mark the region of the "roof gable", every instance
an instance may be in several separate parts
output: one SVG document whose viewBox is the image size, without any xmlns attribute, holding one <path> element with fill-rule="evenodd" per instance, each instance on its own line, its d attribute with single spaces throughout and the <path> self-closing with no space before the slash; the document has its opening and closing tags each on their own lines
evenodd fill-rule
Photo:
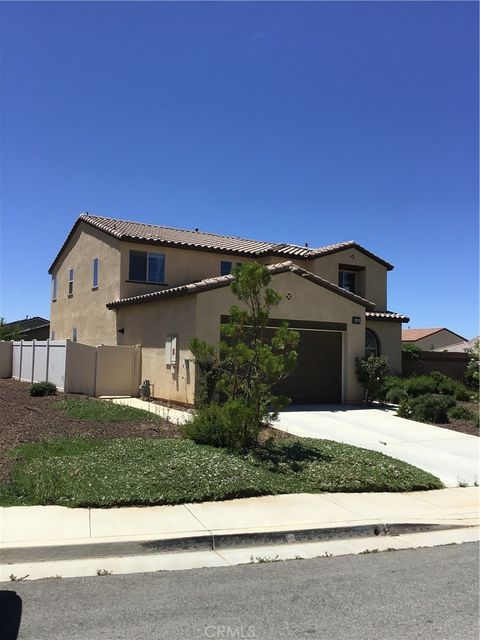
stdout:
<svg viewBox="0 0 480 640">
<path fill-rule="evenodd" d="M 228 275 L 209 278 L 200 281 L 149 293 L 113 301 L 105 305 L 110 309 L 116 309 L 120 307 L 157 301 L 168 298 L 201 293 L 212 290 L 229 286 L 235 278 L 233 274 Z M 290 272 L 368 309 L 373 309 L 376 304 L 359 296 L 351 293 L 316 275 L 294 264 L 290 260 L 282 263 L 266 266 L 272 276 L 282 273 Z"/>
</svg>

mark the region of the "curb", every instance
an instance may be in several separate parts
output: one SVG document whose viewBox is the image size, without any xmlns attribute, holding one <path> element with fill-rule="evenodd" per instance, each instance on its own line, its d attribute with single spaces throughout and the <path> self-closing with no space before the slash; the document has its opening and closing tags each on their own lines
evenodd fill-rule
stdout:
<svg viewBox="0 0 480 640">
<path fill-rule="evenodd" d="M 213 551 L 230 548 L 247 547 L 338 540 L 353 538 L 383 536 L 397 536 L 402 534 L 450 530 L 468 528 L 464 525 L 417 523 L 379 523 L 375 524 L 279 531 L 220 534 L 208 533 L 201 535 L 143 541 L 98 542 L 85 544 L 8 548 L 1 551 L 2 565 L 27 562 L 42 562 L 64 560 L 76 560 L 94 558 L 120 557 L 165 553 L 205 551 Z"/>
</svg>

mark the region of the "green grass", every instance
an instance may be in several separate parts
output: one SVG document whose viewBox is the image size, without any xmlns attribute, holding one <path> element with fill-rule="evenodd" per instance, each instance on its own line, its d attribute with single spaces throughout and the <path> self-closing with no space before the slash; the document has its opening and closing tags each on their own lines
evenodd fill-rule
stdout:
<svg viewBox="0 0 480 640">
<path fill-rule="evenodd" d="M 65 410 L 70 417 L 77 419 L 103 423 L 122 422 L 134 422 L 157 421 L 161 419 L 159 416 L 150 412 L 125 405 L 116 404 L 112 402 L 108 401 L 85 398 L 79 399 L 69 399 L 58 401 L 53 405 L 57 408 Z"/>
<path fill-rule="evenodd" d="M 122 505 L 154 505 L 217 500 L 273 494 L 308 492 L 406 491 L 442 488 L 442 483 L 437 478 L 408 464 L 374 452 L 326 440 L 285 439 L 252 453 L 240 454 L 194 443 L 190 440 L 125 438 L 99 440 L 78 438 L 27 444 L 11 452 L 17 460 L 9 485 L 0 486 L 0 504 L 5 506 L 28 504 L 53 504 L 74 507 L 106 507 Z"/>
</svg>

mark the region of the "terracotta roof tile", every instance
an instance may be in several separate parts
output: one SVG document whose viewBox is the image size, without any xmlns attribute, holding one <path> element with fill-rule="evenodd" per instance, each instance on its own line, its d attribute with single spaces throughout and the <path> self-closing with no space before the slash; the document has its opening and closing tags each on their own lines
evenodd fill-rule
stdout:
<svg viewBox="0 0 480 640">
<path fill-rule="evenodd" d="M 354 241 L 350 241 L 314 248 L 287 243 L 275 243 L 216 234 L 195 230 L 188 230 L 109 218 L 85 213 L 80 215 L 70 233 L 56 257 L 49 270 L 51 272 L 79 223 L 84 222 L 122 241 L 157 244 L 164 246 L 172 246 L 250 256 L 289 256 L 307 260 L 348 248 L 356 249 L 385 266 L 389 270 L 393 269 L 392 265 L 362 247 Z"/>
<path fill-rule="evenodd" d="M 376 319 L 381 320 L 389 320 L 394 321 L 409 322 L 410 318 L 402 314 L 397 313 L 388 311 L 382 312 L 378 312 L 366 311 L 366 318 L 374 320 Z"/>
<path fill-rule="evenodd" d="M 442 330 L 441 326 L 440 328 L 428 328 L 410 329 L 406 329 L 402 330 L 402 341 L 416 341 L 420 339 L 424 338 L 438 332 Z"/>
</svg>

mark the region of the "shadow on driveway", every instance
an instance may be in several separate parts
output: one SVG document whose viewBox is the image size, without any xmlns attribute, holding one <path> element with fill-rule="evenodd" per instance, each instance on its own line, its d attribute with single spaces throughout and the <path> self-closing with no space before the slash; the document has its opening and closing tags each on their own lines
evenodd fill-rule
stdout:
<svg viewBox="0 0 480 640">
<path fill-rule="evenodd" d="M 0 638 L 3 640 L 16 640 L 18 636 L 22 613 L 22 600 L 15 591 L 0 590 Z"/>
</svg>

